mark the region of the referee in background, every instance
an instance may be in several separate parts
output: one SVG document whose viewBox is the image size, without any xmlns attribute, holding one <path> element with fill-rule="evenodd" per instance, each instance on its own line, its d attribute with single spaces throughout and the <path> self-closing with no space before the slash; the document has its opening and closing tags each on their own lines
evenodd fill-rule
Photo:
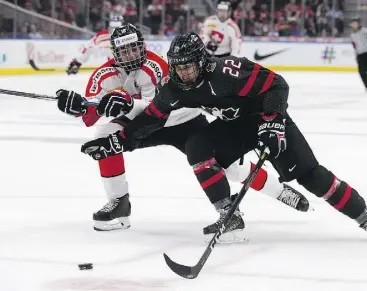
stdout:
<svg viewBox="0 0 367 291">
<path fill-rule="evenodd" d="M 351 35 L 351 40 L 356 53 L 356 57 L 358 66 L 358 70 L 365 87 L 367 92 L 367 28 L 361 26 L 361 21 L 359 17 L 357 17 L 352 19 L 350 25 L 353 31 Z"/>
</svg>

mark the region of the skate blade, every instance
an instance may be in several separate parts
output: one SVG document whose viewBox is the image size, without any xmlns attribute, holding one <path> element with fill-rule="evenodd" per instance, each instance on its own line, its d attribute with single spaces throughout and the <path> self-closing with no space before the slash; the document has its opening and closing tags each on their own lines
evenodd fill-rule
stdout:
<svg viewBox="0 0 367 291">
<path fill-rule="evenodd" d="M 310 212 L 315 211 L 315 208 L 311 205 L 309 205 L 309 208 L 307 212 Z"/>
<path fill-rule="evenodd" d="M 246 243 L 250 240 L 245 236 L 245 231 L 243 230 L 233 230 L 235 231 L 228 232 L 221 235 L 217 241 L 218 244 L 225 244 L 242 243 Z M 209 235 L 204 235 L 204 241 L 207 243 L 209 243 L 213 237 L 213 234 L 207 234 Z"/>
<path fill-rule="evenodd" d="M 109 221 L 93 221 L 95 222 L 94 226 L 94 230 L 99 231 L 108 231 L 122 229 L 126 229 L 130 228 L 131 225 L 128 217 L 123 217 Z"/>
</svg>

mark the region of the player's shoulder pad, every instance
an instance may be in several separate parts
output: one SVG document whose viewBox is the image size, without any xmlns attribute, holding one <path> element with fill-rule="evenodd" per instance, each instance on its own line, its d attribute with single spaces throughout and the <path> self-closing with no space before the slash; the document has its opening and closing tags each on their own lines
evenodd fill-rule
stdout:
<svg viewBox="0 0 367 291">
<path fill-rule="evenodd" d="M 223 78 L 227 78 L 228 77 L 232 78 L 232 76 L 228 74 L 223 74 L 223 70 L 225 66 L 229 66 L 234 62 L 238 63 L 238 61 L 236 57 L 232 56 L 228 56 L 228 57 L 219 58 L 213 57 L 214 58 L 209 58 L 205 68 L 205 75 L 207 75 L 210 80 L 214 81 L 220 85 Z"/>
<path fill-rule="evenodd" d="M 154 86 L 157 86 L 160 81 L 164 75 L 165 76 L 168 72 L 168 65 L 166 61 L 162 58 L 156 54 L 148 50 L 147 54 L 147 58 L 146 62 L 142 65 L 141 69 L 147 76 Z"/>
<path fill-rule="evenodd" d="M 109 34 L 108 30 L 101 30 L 103 31 L 98 31 L 100 32 L 96 33 L 95 37 L 103 36 L 108 35 L 109 35 Z"/>
<path fill-rule="evenodd" d="M 102 41 L 106 41 L 110 39 L 110 35 L 108 31 L 109 30 L 103 30 L 99 32 L 98 32 L 93 38 L 94 43 L 97 45 L 101 43 Z"/>
<path fill-rule="evenodd" d="M 120 73 L 116 68 L 112 66 L 111 62 L 107 62 L 107 63 L 100 67 L 95 70 L 92 74 L 87 85 L 87 93 L 90 95 L 98 94 L 101 90 L 101 86 L 103 81 L 113 76 L 116 76 L 120 74 Z"/>
<path fill-rule="evenodd" d="M 205 26 L 211 28 L 216 28 L 217 26 L 218 21 L 215 15 L 213 16 L 209 16 L 211 17 L 206 18 L 203 24 Z"/>
<path fill-rule="evenodd" d="M 208 74 L 213 73 L 218 70 L 218 67 L 220 67 L 220 59 L 216 58 L 210 58 L 209 57 L 208 62 L 205 67 L 205 73 Z"/>
<path fill-rule="evenodd" d="M 216 21 L 217 20 L 217 16 L 216 15 L 212 15 L 208 17 L 207 16 L 206 20 L 211 21 Z"/>
<path fill-rule="evenodd" d="M 227 21 L 227 25 L 232 29 L 233 29 L 234 33 L 237 38 L 242 38 L 241 32 L 239 27 L 235 21 L 233 21 L 230 17 Z"/>
<path fill-rule="evenodd" d="M 159 92 L 160 91 L 165 87 L 167 87 L 170 82 L 172 81 L 170 81 L 170 77 L 171 76 L 167 75 L 163 77 L 157 85 L 156 88 Z"/>
</svg>

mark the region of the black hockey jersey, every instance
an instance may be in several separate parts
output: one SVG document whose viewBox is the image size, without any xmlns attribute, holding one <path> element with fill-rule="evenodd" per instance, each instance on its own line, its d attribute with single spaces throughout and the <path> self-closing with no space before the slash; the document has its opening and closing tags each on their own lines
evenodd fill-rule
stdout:
<svg viewBox="0 0 367 291">
<path fill-rule="evenodd" d="M 267 69 L 256 63 L 251 62 L 246 58 L 239 58 L 232 56 L 222 58 L 217 58 L 209 59 L 205 69 L 203 81 L 195 88 L 190 90 L 183 90 L 170 80 L 169 76 L 164 77 L 156 88 L 155 97 L 145 111 L 136 117 L 131 122 L 126 129 L 126 137 L 139 140 L 144 138 L 159 128 L 163 127 L 171 111 L 183 108 L 201 108 L 218 118 L 227 121 L 233 120 L 238 118 L 244 114 L 257 114 L 262 113 L 269 114 L 277 112 L 284 115 L 287 107 L 288 93 L 289 89 L 287 84 L 281 76 Z"/>
</svg>

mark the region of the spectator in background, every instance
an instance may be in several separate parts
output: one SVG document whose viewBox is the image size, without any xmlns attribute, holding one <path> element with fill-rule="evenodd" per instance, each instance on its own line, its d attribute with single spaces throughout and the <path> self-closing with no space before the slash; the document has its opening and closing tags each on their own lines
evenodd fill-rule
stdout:
<svg viewBox="0 0 367 291">
<path fill-rule="evenodd" d="M 151 29 L 151 33 L 155 35 L 159 34 L 162 18 L 162 10 L 163 8 L 159 0 L 152 0 L 152 2 L 149 6 L 148 4 L 147 11 L 149 18 L 150 16 Z"/>
<path fill-rule="evenodd" d="M 284 9 L 286 16 L 287 22 L 297 23 L 299 21 L 300 17 L 300 13 L 301 9 L 300 5 L 298 5 L 296 0 L 290 0 L 290 2 L 286 5 Z"/>
<path fill-rule="evenodd" d="M 30 27 L 30 31 L 28 35 L 30 39 L 42 39 L 43 37 L 40 32 L 37 31 L 37 28 L 35 24 L 31 24 Z"/>
<path fill-rule="evenodd" d="M 181 14 L 175 24 L 175 29 L 178 34 L 182 34 L 186 33 L 187 27 L 187 25 L 186 18 L 182 15 Z"/>
<path fill-rule="evenodd" d="M 316 13 L 317 23 L 317 30 L 320 35 L 320 36 L 324 37 L 327 36 L 328 30 L 328 17 L 327 15 L 330 9 L 330 7 L 328 4 L 328 0 L 323 0 L 323 2 L 318 5 Z"/>
<path fill-rule="evenodd" d="M 163 30 L 163 34 L 167 36 L 173 36 L 177 35 L 176 27 L 175 26 L 173 22 L 173 18 L 172 15 L 168 14 L 167 14 L 165 18 L 165 26 Z"/>
<path fill-rule="evenodd" d="M 126 3 L 124 17 L 126 22 L 129 23 L 135 24 L 138 20 L 138 15 L 137 8 L 136 4 L 134 0 L 127 0 Z"/>
<path fill-rule="evenodd" d="M 268 5 L 266 4 L 261 4 L 259 13 L 258 18 L 260 22 L 267 23 L 270 21 L 270 13 L 268 7 Z"/>
<path fill-rule="evenodd" d="M 29 39 L 28 31 L 29 29 L 29 25 L 26 21 L 23 25 L 21 25 L 18 31 L 17 38 L 22 39 Z"/>
<path fill-rule="evenodd" d="M 316 37 L 317 35 L 317 31 L 314 19 L 312 18 L 306 18 L 305 21 L 305 35 L 309 36 L 310 37 Z"/>
<path fill-rule="evenodd" d="M 339 36 L 343 33 L 344 29 L 344 15 L 343 11 L 342 11 L 339 3 L 336 3 L 336 4 L 334 8 L 336 9 L 331 9 L 327 12 L 327 16 L 329 20 L 329 24 L 332 36 Z"/>
<path fill-rule="evenodd" d="M 345 0 L 337 0 L 335 7 L 331 7 L 331 0 L 306 0 L 305 12 L 302 8 L 301 0 L 275 0 L 274 27 L 271 31 L 271 21 L 270 0 L 229 0 L 234 11 L 232 17 L 239 27 L 244 35 L 261 36 L 309 36 L 313 37 L 320 36 L 342 36 L 344 32 L 344 17 L 343 6 L 339 4 Z M 108 26 L 108 18 L 111 13 L 117 13 L 124 16 L 126 21 L 134 24 L 138 23 L 140 0 L 57 0 L 55 1 L 56 11 L 51 16 L 51 0 L 17 0 L 18 5 L 35 12 L 52 17 L 70 24 L 96 31 L 100 31 Z M 177 30 L 186 32 L 187 22 L 187 16 L 190 20 L 189 25 L 191 30 L 197 30 L 199 23 L 198 18 L 191 13 L 189 14 L 188 0 L 143 0 L 143 24 L 151 28 L 152 34 L 174 35 Z M 164 27 L 161 27 L 163 2 L 166 10 Z M 88 18 L 85 14 L 87 1 L 88 1 L 90 9 Z M 304 31 L 299 30 L 304 22 Z M 30 25 L 26 30 L 31 30 Z M 42 31 L 46 30 L 39 26 Z"/>
<path fill-rule="evenodd" d="M 283 37 L 289 36 L 290 34 L 291 26 L 287 23 L 285 18 L 284 16 L 280 16 L 277 21 L 274 25 L 274 29 L 278 35 L 278 36 Z"/>
</svg>

